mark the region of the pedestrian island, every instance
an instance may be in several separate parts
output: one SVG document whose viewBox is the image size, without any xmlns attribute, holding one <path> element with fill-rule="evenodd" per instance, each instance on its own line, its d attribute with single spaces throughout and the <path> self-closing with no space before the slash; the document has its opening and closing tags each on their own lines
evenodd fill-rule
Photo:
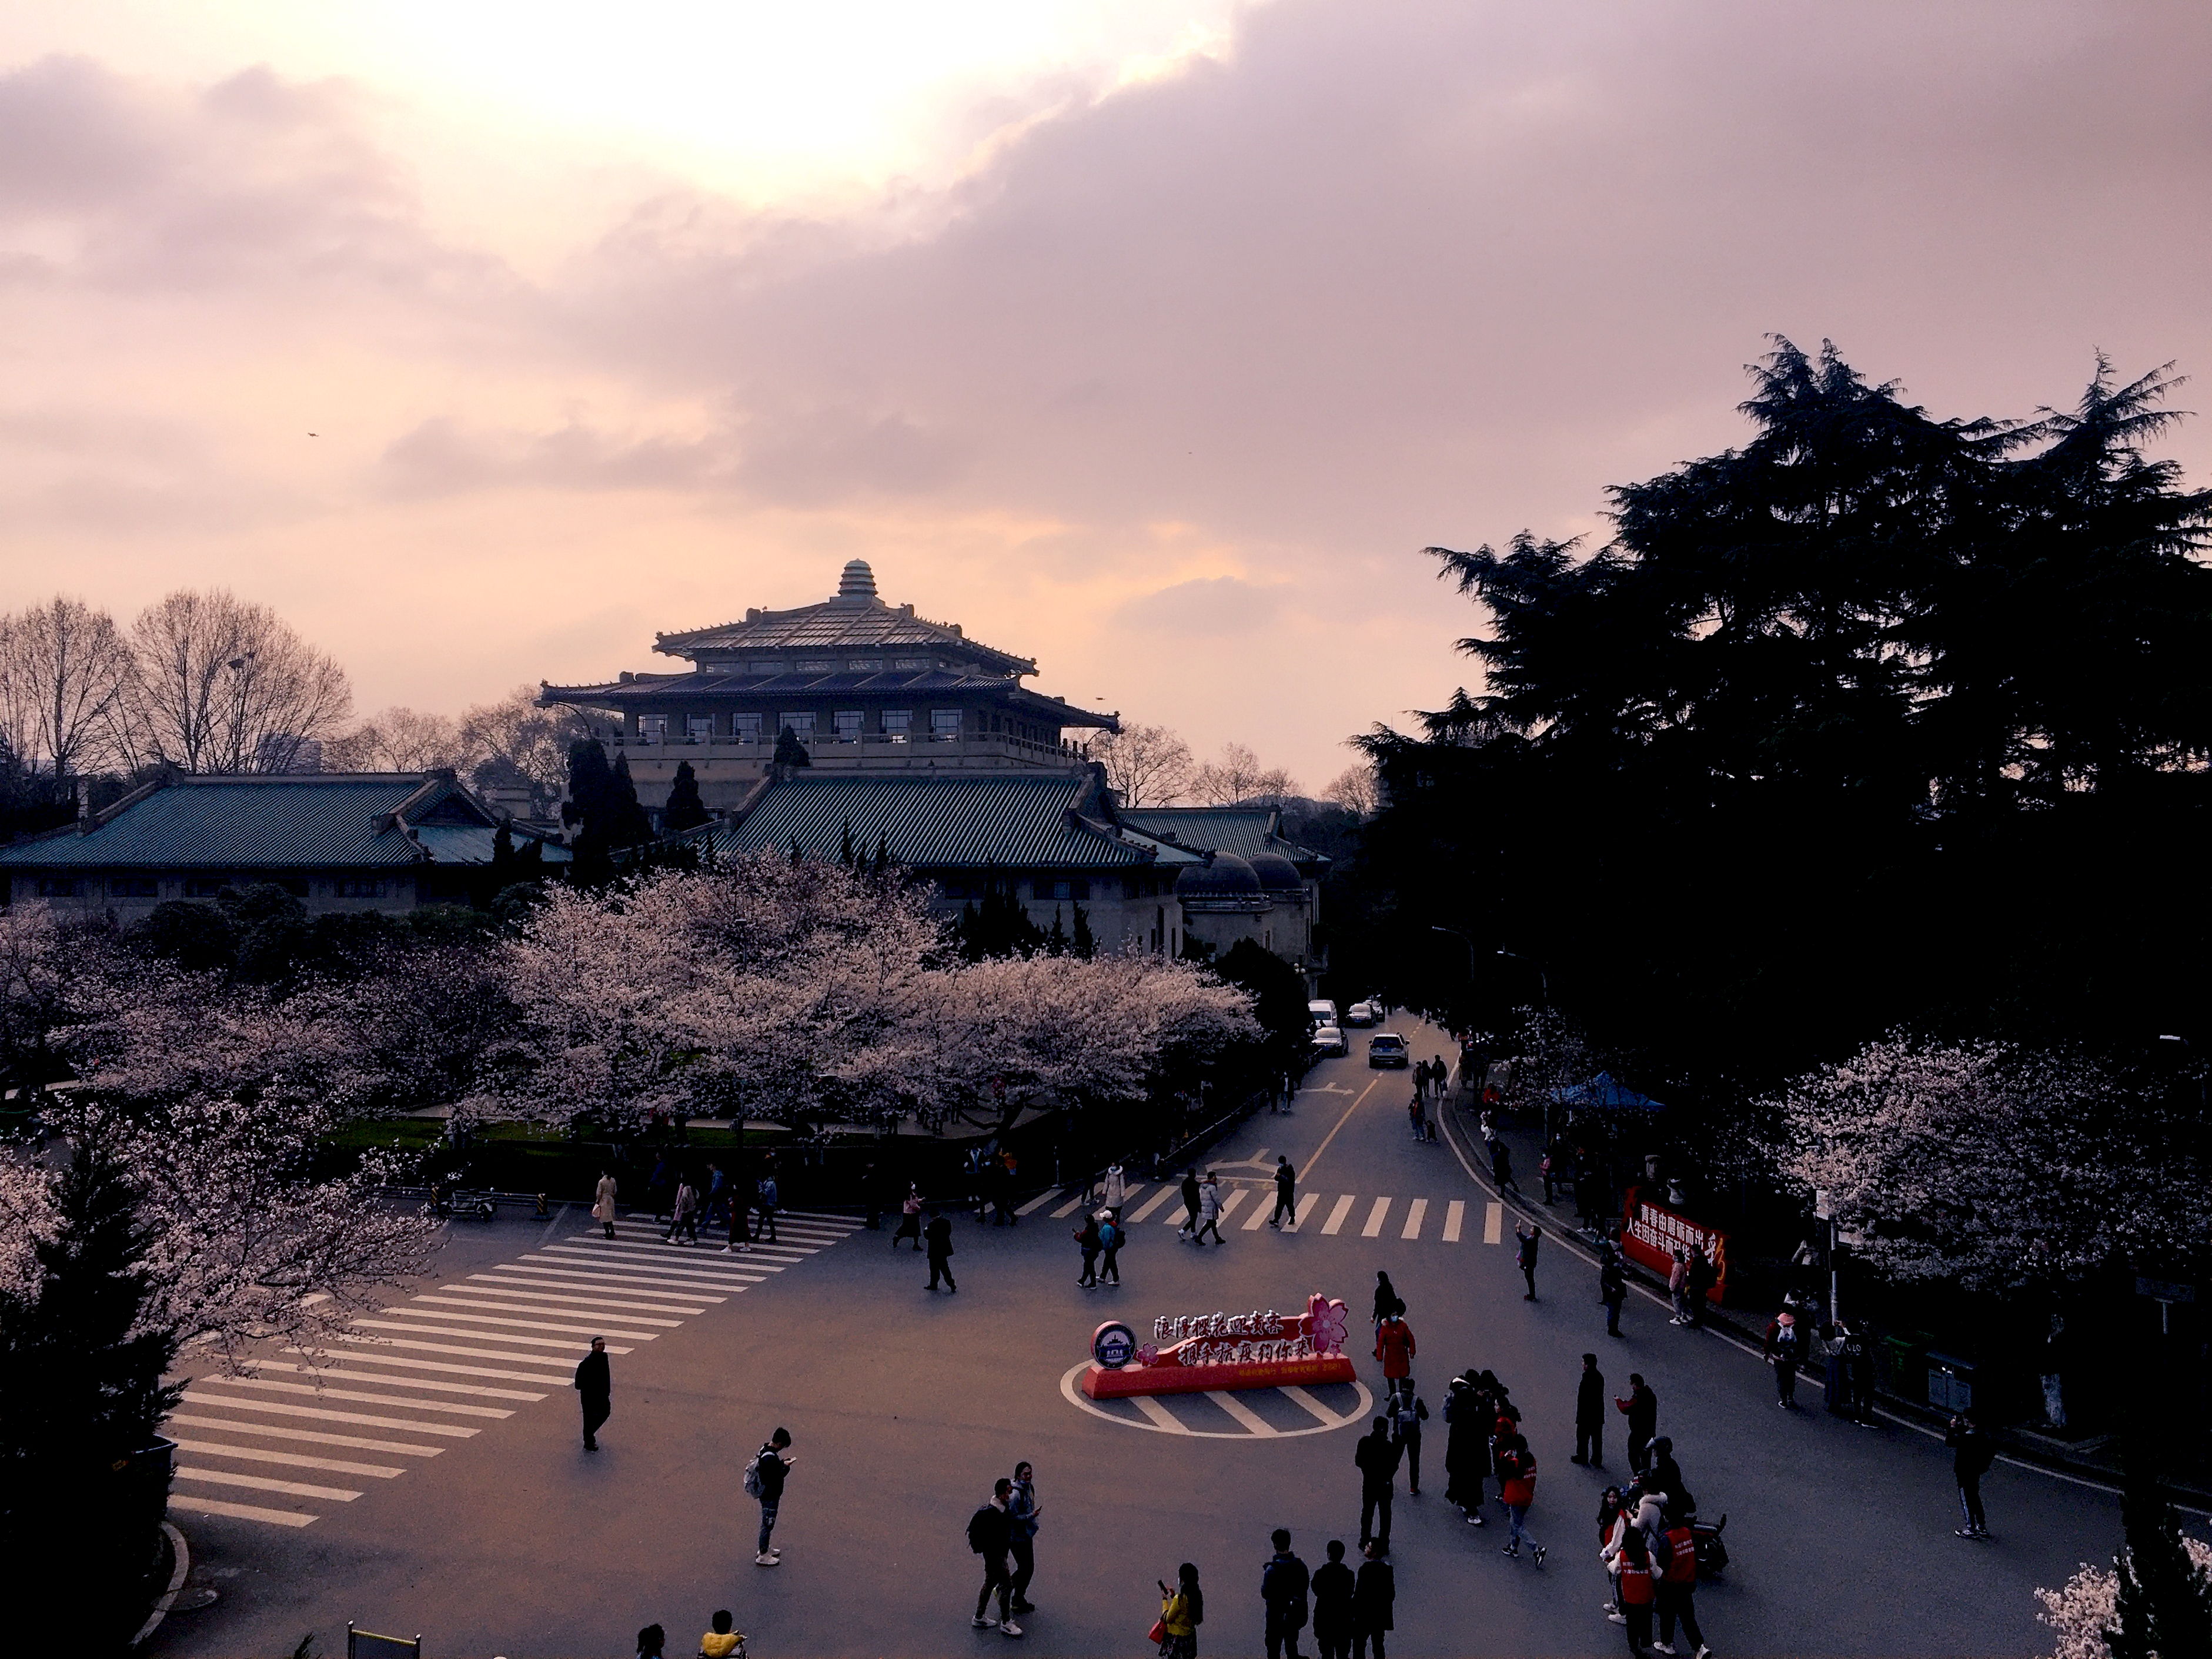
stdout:
<svg viewBox="0 0 2212 1659">
<path fill-rule="evenodd" d="M 1152 1341 L 1140 1343 L 1128 1325 L 1109 1321 L 1093 1332 L 1092 1362 L 1081 1380 L 1083 1393 L 1092 1400 L 1202 1391 L 1259 1389 L 1294 1385 L 1319 1385 L 1357 1381 L 1352 1359 L 1343 1352 L 1348 1326 L 1345 1303 L 1314 1293 L 1301 1314 L 1279 1314 L 1274 1310 L 1182 1316 L 1164 1316 L 1155 1321 Z"/>
</svg>

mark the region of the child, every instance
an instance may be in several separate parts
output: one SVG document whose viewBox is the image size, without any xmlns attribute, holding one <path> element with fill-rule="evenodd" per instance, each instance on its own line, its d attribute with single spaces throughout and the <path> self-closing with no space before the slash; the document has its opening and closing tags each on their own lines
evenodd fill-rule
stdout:
<svg viewBox="0 0 2212 1659">
<path fill-rule="evenodd" d="M 718 1610 L 712 1616 L 709 1631 L 701 1638 L 700 1659 L 731 1659 L 732 1656 L 743 1654 L 745 1638 L 743 1633 L 733 1632 L 732 1613 L 727 1610 Z"/>
</svg>

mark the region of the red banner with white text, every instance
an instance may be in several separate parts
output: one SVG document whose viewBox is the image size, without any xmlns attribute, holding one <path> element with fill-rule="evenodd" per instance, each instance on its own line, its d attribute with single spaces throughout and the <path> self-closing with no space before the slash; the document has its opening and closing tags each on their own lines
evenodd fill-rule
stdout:
<svg viewBox="0 0 2212 1659">
<path fill-rule="evenodd" d="M 1623 1254 L 1631 1261 L 1663 1276 L 1671 1273 L 1676 1247 L 1686 1252 L 1694 1246 L 1703 1249 L 1714 1279 L 1706 1297 L 1716 1305 L 1724 1304 L 1728 1269 L 1728 1235 L 1698 1223 L 1666 1206 L 1644 1196 L 1644 1188 L 1631 1187 L 1625 1205 L 1621 1238 Z"/>
</svg>

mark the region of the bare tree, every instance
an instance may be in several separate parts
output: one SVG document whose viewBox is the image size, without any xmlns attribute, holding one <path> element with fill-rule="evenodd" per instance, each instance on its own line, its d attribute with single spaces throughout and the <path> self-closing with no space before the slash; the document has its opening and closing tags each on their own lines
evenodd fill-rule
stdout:
<svg viewBox="0 0 2212 1659">
<path fill-rule="evenodd" d="M 0 741 L 19 765 L 60 778 L 102 769 L 115 758 L 115 735 L 132 668 L 130 649 L 111 617 L 78 600 L 58 596 L 46 604 L 0 618 Z"/>
<path fill-rule="evenodd" d="M 1345 770 L 1324 789 L 1322 799 L 1344 807 L 1364 819 L 1373 816 L 1380 805 L 1379 781 L 1373 765 L 1363 762 Z"/>
<path fill-rule="evenodd" d="M 142 612 L 131 629 L 137 665 L 129 700 L 128 738 L 137 759 L 166 762 L 190 773 L 232 773 L 289 769 L 301 741 L 326 737 L 351 711 L 346 674 L 333 659 L 313 648 L 267 607 L 240 601 L 225 589 L 203 593 L 181 589 Z"/>
<path fill-rule="evenodd" d="M 1219 760 L 1200 766 L 1193 778 L 1192 789 L 1202 804 L 1224 805 L 1255 801 L 1278 801 L 1300 793 L 1297 781 L 1282 768 L 1263 769 L 1255 753 L 1247 746 L 1233 742 L 1224 746 Z"/>
<path fill-rule="evenodd" d="M 1136 807 L 1173 805 L 1188 787 L 1194 760 L 1188 744 L 1170 730 L 1162 726 L 1129 725 L 1118 732 L 1102 732 L 1091 739 L 1085 750 L 1091 759 L 1104 764 L 1108 785 L 1115 790 L 1121 805 Z"/>
<path fill-rule="evenodd" d="M 583 718 L 570 708 L 538 708 L 536 689 L 525 684 L 496 702 L 471 706 L 459 719 L 459 750 L 470 782 L 477 788 L 528 787 L 538 811 L 548 811 L 559 802 L 567 787 L 568 745 L 589 730 Z"/>
<path fill-rule="evenodd" d="M 437 768 L 457 768 L 464 764 L 465 750 L 458 723 L 448 716 L 395 706 L 380 711 L 351 732 L 325 742 L 323 760 L 326 769 L 350 772 L 392 771 L 418 772 Z"/>
</svg>

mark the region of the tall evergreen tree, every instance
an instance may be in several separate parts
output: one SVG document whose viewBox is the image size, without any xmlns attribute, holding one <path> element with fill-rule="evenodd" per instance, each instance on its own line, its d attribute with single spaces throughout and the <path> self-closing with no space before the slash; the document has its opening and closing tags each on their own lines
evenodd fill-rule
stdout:
<svg viewBox="0 0 2212 1659">
<path fill-rule="evenodd" d="M 1082 958 L 1090 959 L 1096 955 L 1097 941 L 1089 921 L 1087 912 L 1084 907 L 1078 905 L 1073 908 L 1073 919 L 1070 947 L 1074 954 Z"/>
<path fill-rule="evenodd" d="M 793 726 L 786 725 L 779 733 L 773 757 L 773 764 L 781 767 L 807 768 L 811 766 L 811 753 L 806 744 L 799 738 Z"/>
<path fill-rule="evenodd" d="M 626 753 L 617 757 L 613 768 L 610 786 L 604 799 L 604 835 L 609 845 L 617 848 L 640 845 L 653 838 L 649 820 L 638 799 Z"/>
<path fill-rule="evenodd" d="M 2113 1659 L 2212 1659 L 2212 1583 L 2195 1567 L 2183 1545 L 2179 1521 L 2168 1494 L 2157 1478 L 2148 1446 L 2131 1447 L 2123 1492 L 2123 1518 L 2126 1547 L 2115 1560 L 2118 1580 L 2114 1625 L 2106 1632 L 2106 1644 Z"/>
<path fill-rule="evenodd" d="M 669 799 L 664 811 L 664 825 L 670 834 L 680 834 L 708 822 L 711 817 L 701 797 L 695 770 L 689 760 L 680 761 L 673 779 Z"/>
</svg>

